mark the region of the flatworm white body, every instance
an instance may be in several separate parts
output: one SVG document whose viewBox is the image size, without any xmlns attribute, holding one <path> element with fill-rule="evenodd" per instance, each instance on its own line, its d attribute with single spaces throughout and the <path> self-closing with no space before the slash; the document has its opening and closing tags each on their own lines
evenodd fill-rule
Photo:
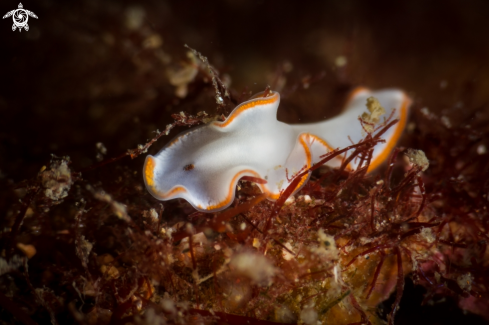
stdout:
<svg viewBox="0 0 489 325">
<path fill-rule="evenodd" d="M 257 184 L 269 200 L 276 200 L 292 180 L 292 176 L 303 168 L 311 166 L 321 160 L 320 156 L 338 148 L 344 148 L 363 139 L 366 134 L 357 118 L 366 110 L 367 98 L 374 96 L 386 110 L 385 117 L 389 117 L 395 108 L 393 117 L 399 119 L 399 123 L 390 128 L 383 136 L 386 142 L 376 145 L 369 170 L 374 169 L 382 163 L 396 144 L 406 124 L 410 101 L 404 92 L 396 89 L 388 89 L 374 92 L 364 88 L 357 88 L 352 93 L 343 112 L 339 116 L 318 123 L 290 125 L 281 122 L 276 119 L 280 96 L 277 92 L 272 92 L 265 98 L 262 93 L 236 107 L 225 121 L 215 121 L 180 134 L 154 156 L 148 155 L 143 169 L 144 181 L 147 189 L 156 199 L 165 200 L 183 198 L 199 211 L 214 212 L 224 209 L 234 201 L 236 184 L 244 176 L 259 178 L 267 181 Z M 305 175 L 297 187 L 296 192 L 307 182 L 309 175 Z M 334 167 L 341 165 L 341 158 L 329 162 L 328 165 Z M 352 161 L 350 167 L 355 168 L 358 162 Z"/>
</svg>

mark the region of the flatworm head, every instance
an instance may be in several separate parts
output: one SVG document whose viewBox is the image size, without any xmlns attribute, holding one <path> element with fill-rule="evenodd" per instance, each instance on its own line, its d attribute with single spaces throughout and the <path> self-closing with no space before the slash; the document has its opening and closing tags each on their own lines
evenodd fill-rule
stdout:
<svg viewBox="0 0 489 325">
<path fill-rule="evenodd" d="M 183 198 L 192 204 L 197 210 L 209 212 L 222 210 L 233 202 L 236 185 L 241 177 L 248 176 L 265 180 L 271 166 L 276 166 L 284 163 L 294 147 L 295 140 L 287 125 L 276 120 L 276 114 L 280 98 L 278 92 L 270 92 L 269 97 L 257 96 L 241 104 L 234 109 L 226 120 L 221 122 L 215 121 L 182 133 L 176 137 L 155 156 L 147 155 L 144 167 L 144 179 L 146 187 L 153 196 L 160 200 Z M 268 182 L 258 185 L 265 193 L 270 192 Z"/>
</svg>

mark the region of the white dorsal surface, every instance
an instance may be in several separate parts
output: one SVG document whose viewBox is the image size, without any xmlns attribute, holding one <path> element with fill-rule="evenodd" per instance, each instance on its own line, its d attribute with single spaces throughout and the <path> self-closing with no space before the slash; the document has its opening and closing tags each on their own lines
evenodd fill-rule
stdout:
<svg viewBox="0 0 489 325">
<path fill-rule="evenodd" d="M 389 117 L 394 109 L 393 118 L 399 119 L 399 123 L 390 128 L 383 136 L 386 141 L 375 146 L 369 171 L 380 165 L 387 157 L 399 138 L 406 124 L 410 102 L 405 93 L 397 89 L 373 91 L 363 88 L 357 88 L 352 93 L 343 112 L 332 119 L 316 123 L 289 125 L 278 121 L 276 117 L 281 96 L 276 92 L 270 92 L 266 98 L 263 92 L 236 107 L 224 122 L 215 121 L 192 129 L 179 135 L 154 156 L 148 155 L 144 165 L 143 174 L 146 187 L 153 196 L 160 200 L 183 198 L 199 211 L 212 212 L 223 210 L 233 202 L 237 183 L 241 177 L 248 176 L 263 179 L 263 184 L 257 184 L 269 200 L 277 200 L 280 194 L 291 182 L 294 175 L 322 159 L 319 157 L 337 148 L 344 148 L 363 139 L 366 134 L 358 120 L 359 116 L 366 111 L 367 98 L 374 96 L 386 110 L 384 117 Z M 330 161 L 328 165 L 335 167 L 341 165 L 341 158 Z M 307 181 L 309 175 L 305 175 L 295 190 L 298 191 Z M 354 168 L 358 162 L 352 161 L 349 167 Z"/>
</svg>

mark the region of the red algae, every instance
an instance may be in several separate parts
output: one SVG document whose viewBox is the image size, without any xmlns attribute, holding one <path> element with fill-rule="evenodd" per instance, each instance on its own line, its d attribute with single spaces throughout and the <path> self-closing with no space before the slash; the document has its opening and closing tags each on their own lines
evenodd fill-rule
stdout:
<svg viewBox="0 0 489 325">
<path fill-rule="evenodd" d="M 8 255 L 2 259 L 4 273 L 22 269 L 15 277 L 48 313 L 53 324 L 62 318 L 62 300 L 74 300 L 68 307 L 72 317 L 85 324 L 110 324 L 167 322 L 178 323 L 224 322 L 266 324 L 279 323 L 380 324 L 384 322 L 376 308 L 392 294 L 396 297 L 386 320 L 393 325 L 400 305 L 406 276 L 427 289 L 426 301 L 439 297 L 454 297 L 464 309 L 486 317 L 488 257 L 487 248 L 487 178 L 487 166 L 477 149 L 484 134 L 461 127 L 465 149 L 457 155 L 440 156 L 440 147 L 423 146 L 423 151 L 399 148 L 393 152 L 383 173 L 367 174 L 373 145 L 382 140 L 382 134 L 398 121 L 387 121 L 369 131 L 361 142 L 325 155 L 322 162 L 296 174 L 291 184 L 275 203 L 266 201 L 256 185 L 262 179 L 246 178 L 240 181 L 234 206 L 218 214 L 189 213 L 187 220 L 173 223 L 163 217 L 168 213 L 184 213 L 191 210 L 179 208 L 173 203 L 163 204 L 148 198 L 140 186 L 131 185 L 135 176 L 129 169 L 121 171 L 126 177 L 103 189 L 84 180 L 82 175 L 116 162 L 124 156 L 98 163 L 80 173 L 71 171 L 68 159 L 53 157 L 50 169 L 43 168 L 38 177 L 17 186 L 26 190 L 18 214 L 13 220 L 12 228 L 3 238 Z M 40 227 L 60 236 L 75 236 L 69 247 L 54 253 L 63 258 L 46 267 L 43 261 L 49 256 L 28 255 L 18 244 L 20 239 L 41 252 L 56 242 L 24 235 L 25 230 Z M 447 132 L 436 116 L 421 112 L 416 115 L 421 132 L 435 132 L 424 126 L 435 123 L 440 133 Z M 177 125 L 194 125 L 202 122 L 206 114 L 193 115 L 174 114 L 175 122 L 167 127 L 167 132 Z M 72 222 L 59 229 L 45 228 L 47 218 L 61 218 L 60 211 L 71 216 Z M 323 175 L 316 173 L 324 162 L 349 152 L 340 169 L 322 169 Z M 291 194 L 302 177 L 314 171 L 312 178 L 296 198 L 291 199 Z M 136 157 L 143 153 L 163 133 L 158 133 L 154 139 L 125 155 Z M 346 172 L 345 167 L 355 157 L 363 160 L 356 170 Z M 450 143 L 452 150 L 461 146 L 456 139 L 440 140 L 441 144 Z M 13 305 L 10 310 L 16 318 L 18 308 Z M 140 200 L 127 200 L 134 195 L 141 196 Z M 426 156 L 433 157 L 429 168 Z M 16 265 L 19 258 L 25 262 Z"/>
</svg>

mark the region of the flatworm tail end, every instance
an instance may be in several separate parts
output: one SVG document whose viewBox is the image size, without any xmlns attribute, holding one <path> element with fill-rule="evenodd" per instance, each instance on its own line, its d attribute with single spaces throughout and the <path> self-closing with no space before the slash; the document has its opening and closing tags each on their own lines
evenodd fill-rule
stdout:
<svg viewBox="0 0 489 325">
<path fill-rule="evenodd" d="M 389 132 L 389 136 L 384 137 L 386 141 L 386 143 L 380 147 L 378 144 L 376 149 L 381 151 L 375 154 L 373 160 L 372 160 L 368 169 L 368 173 L 372 171 L 381 165 L 388 157 L 396 145 L 400 138 L 406 126 L 412 101 L 406 93 L 402 91 L 399 91 L 401 95 L 400 105 L 397 108 L 399 113 L 395 115 L 400 121 L 392 127 L 393 131 Z"/>
</svg>

